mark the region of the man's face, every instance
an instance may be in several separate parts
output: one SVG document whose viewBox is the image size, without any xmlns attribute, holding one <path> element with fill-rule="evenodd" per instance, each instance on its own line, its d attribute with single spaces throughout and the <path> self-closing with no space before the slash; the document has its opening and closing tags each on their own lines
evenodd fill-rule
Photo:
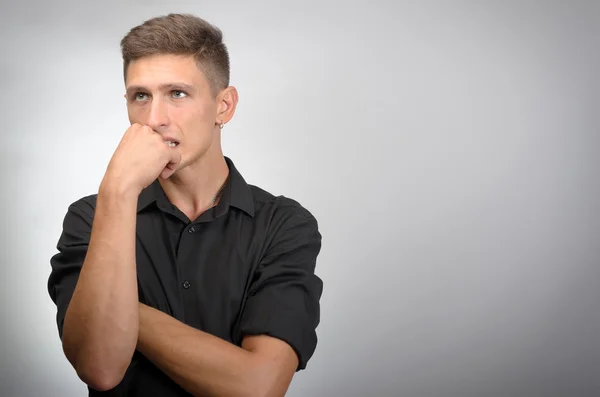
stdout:
<svg viewBox="0 0 600 397">
<path fill-rule="evenodd" d="M 126 94 L 129 122 L 147 125 L 163 136 L 163 139 L 173 141 L 177 144 L 176 149 L 182 157 L 178 170 L 194 162 L 215 145 L 220 145 L 216 134 L 218 122 L 217 118 L 222 110 L 218 100 L 213 95 L 209 84 L 204 74 L 197 65 L 193 57 L 166 54 L 145 57 L 130 63 L 126 74 Z"/>
</svg>

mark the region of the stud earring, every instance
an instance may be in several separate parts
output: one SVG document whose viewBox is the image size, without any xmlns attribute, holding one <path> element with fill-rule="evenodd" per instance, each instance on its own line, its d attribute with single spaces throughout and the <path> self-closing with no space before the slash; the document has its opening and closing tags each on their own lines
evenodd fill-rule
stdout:
<svg viewBox="0 0 600 397">
<path fill-rule="evenodd" d="M 222 123 L 219 124 L 220 129 L 223 129 L 224 124 Z"/>
</svg>

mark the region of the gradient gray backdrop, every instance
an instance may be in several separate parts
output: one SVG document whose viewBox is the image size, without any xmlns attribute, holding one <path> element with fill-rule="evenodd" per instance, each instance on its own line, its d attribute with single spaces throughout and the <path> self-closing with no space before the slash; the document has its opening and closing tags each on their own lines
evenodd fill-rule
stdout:
<svg viewBox="0 0 600 397">
<path fill-rule="evenodd" d="M 85 396 L 85 388 L 63 356 L 55 324 L 55 309 L 45 287 L 66 206 L 83 195 L 95 193 L 111 155 L 127 125 L 118 41 L 132 27 L 150 17 L 170 12 L 192 12 L 222 27 L 232 58 L 232 83 L 240 92 L 240 103 L 234 120 L 224 128 L 224 149 L 250 183 L 297 199 L 318 217 L 324 239 L 317 270 L 325 283 L 318 348 L 306 371 L 297 374 L 288 396 L 527 397 L 600 396 L 600 152 L 600 2 L 446 1 L 431 2 L 337 1 L 189 1 L 167 6 L 168 1 L 81 2 L 3 1 L 0 14 L 1 52 L 0 65 L 2 148 L 1 387 L 1 396 Z"/>
</svg>

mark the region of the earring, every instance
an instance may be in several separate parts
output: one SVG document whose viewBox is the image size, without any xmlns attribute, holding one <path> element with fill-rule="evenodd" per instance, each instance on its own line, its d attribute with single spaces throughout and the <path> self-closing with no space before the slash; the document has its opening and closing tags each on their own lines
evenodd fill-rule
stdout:
<svg viewBox="0 0 600 397">
<path fill-rule="evenodd" d="M 223 129 L 224 124 L 222 123 L 219 124 L 220 129 Z"/>
</svg>

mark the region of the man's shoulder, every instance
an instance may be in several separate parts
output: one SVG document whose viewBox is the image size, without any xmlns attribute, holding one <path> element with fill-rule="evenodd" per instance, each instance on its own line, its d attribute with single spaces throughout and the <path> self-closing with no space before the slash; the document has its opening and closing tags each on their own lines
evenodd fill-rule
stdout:
<svg viewBox="0 0 600 397">
<path fill-rule="evenodd" d="M 69 205 L 68 210 L 82 213 L 91 218 L 93 218 L 96 206 L 98 193 L 90 194 L 79 198 L 74 201 Z"/>
<path fill-rule="evenodd" d="M 252 193 L 257 213 L 258 212 L 266 212 L 281 216 L 292 216 L 296 215 L 308 218 L 314 218 L 314 215 L 302 204 L 296 199 L 282 194 L 276 195 L 258 186 L 249 184 L 249 187 Z"/>
<path fill-rule="evenodd" d="M 302 204 L 296 199 L 282 194 L 276 195 L 258 186 L 254 185 L 248 184 L 254 201 L 255 208 L 257 212 L 266 212 L 276 216 L 292 216 L 296 215 L 308 218 L 314 218 L 314 216 L 308 208 Z M 83 196 L 69 204 L 69 211 L 74 211 L 82 213 L 93 219 L 97 203 L 98 193 Z"/>
</svg>

